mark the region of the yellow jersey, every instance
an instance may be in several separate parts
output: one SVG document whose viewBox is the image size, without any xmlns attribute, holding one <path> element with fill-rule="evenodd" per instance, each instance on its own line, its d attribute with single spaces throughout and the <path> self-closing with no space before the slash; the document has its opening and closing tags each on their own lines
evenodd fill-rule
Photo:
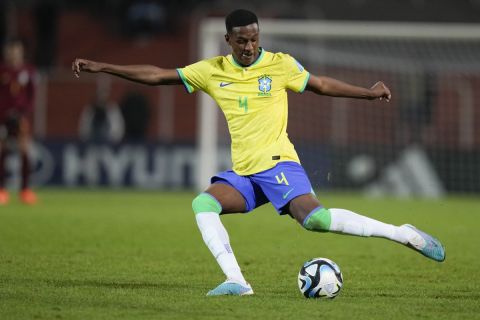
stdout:
<svg viewBox="0 0 480 320">
<path fill-rule="evenodd" d="M 260 48 L 260 55 L 252 65 L 245 67 L 238 64 L 232 55 L 222 56 L 206 59 L 177 70 L 186 88 L 189 93 L 201 90 L 210 95 L 217 103 L 225 115 L 231 137 L 231 149 L 233 168 L 234 172 L 240 175 L 251 175 L 274 167 L 278 162 L 289 161 L 300 163 L 298 156 L 287 135 L 288 107 L 287 88 L 296 92 L 303 92 L 309 79 L 309 73 L 290 55 L 282 53 L 272 53 Z"/>
</svg>

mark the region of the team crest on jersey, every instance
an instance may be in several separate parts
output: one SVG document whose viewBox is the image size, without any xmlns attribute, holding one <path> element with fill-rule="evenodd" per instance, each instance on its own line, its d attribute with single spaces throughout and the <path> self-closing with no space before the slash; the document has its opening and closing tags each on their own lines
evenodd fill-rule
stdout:
<svg viewBox="0 0 480 320">
<path fill-rule="evenodd" d="M 259 89 L 260 93 L 257 94 L 260 96 L 271 96 L 271 92 L 270 94 L 272 80 L 270 76 L 266 75 L 263 75 L 258 78 L 259 85 Z"/>
</svg>

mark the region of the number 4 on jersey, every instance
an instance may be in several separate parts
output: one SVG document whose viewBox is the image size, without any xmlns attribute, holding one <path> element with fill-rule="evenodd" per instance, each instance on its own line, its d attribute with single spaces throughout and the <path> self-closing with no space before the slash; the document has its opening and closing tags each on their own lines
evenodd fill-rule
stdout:
<svg viewBox="0 0 480 320">
<path fill-rule="evenodd" d="M 239 104 L 239 108 L 243 108 L 246 114 L 248 111 L 248 100 L 246 96 L 242 96 L 244 97 L 239 97 L 238 100 Z"/>
<path fill-rule="evenodd" d="M 289 184 L 287 179 L 284 174 L 284 172 L 280 172 L 280 178 L 277 174 L 275 177 L 277 181 L 278 184 L 282 184 L 283 183 L 288 186 Z"/>
</svg>

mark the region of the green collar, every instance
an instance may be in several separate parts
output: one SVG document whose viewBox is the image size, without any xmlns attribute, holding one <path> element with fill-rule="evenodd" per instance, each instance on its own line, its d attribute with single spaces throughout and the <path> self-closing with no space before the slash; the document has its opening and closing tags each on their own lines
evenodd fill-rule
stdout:
<svg viewBox="0 0 480 320">
<path fill-rule="evenodd" d="M 243 69 L 244 68 L 250 68 L 259 63 L 263 57 L 265 52 L 263 48 L 261 47 L 259 48 L 260 52 L 260 53 L 256 60 L 250 65 L 248 66 L 243 66 L 236 61 L 232 53 L 231 55 L 231 59 L 230 59 L 233 65 L 235 65 L 235 66 Z"/>
</svg>

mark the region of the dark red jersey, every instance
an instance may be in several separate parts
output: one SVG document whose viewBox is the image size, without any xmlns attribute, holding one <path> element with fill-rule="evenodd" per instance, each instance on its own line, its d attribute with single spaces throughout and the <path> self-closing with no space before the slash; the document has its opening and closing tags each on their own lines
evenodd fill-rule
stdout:
<svg viewBox="0 0 480 320">
<path fill-rule="evenodd" d="M 34 102 L 35 87 L 34 82 L 35 71 L 33 67 L 29 65 L 25 65 L 19 68 L 15 68 L 0 63 L 0 122 L 2 122 L 10 115 L 27 115 L 31 113 L 33 108 Z"/>
</svg>

